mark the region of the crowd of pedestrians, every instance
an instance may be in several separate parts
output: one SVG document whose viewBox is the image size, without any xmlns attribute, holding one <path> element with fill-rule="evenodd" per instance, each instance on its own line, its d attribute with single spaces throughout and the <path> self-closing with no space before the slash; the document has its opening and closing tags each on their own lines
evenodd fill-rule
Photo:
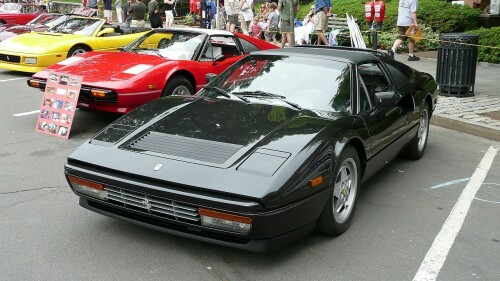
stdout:
<svg viewBox="0 0 500 281">
<path fill-rule="evenodd" d="M 332 0 L 315 0 L 314 5 L 310 6 L 309 11 L 299 25 L 294 21 L 300 8 L 298 0 L 267 0 L 256 5 L 253 0 L 219 0 L 220 7 L 216 7 L 216 0 L 189 0 L 191 13 L 200 14 L 201 5 L 200 1 L 204 1 L 205 17 L 208 17 L 206 28 L 216 28 L 213 22 L 217 16 L 222 20 L 221 28 L 233 32 L 240 32 L 253 37 L 265 40 L 281 47 L 299 44 L 318 44 L 331 45 L 336 43 L 334 31 L 328 31 L 328 19 L 333 16 L 332 11 Z M 142 2 L 146 0 L 81 0 L 82 4 L 88 8 L 97 9 L 99 2 L 102 1 L 104 12 L 104 17 L 110 24 L 113 20 L 112 5 L 114 1 L 118 23 L 134 27 L 145 27 L 145 18 L 149 21 L 152 28 L 164 27 L 168 28 L 173 25 L 175 4 L 176 0 L 162 0 L 166 20 L 162 20 L 159 0 L 147 0 L 147 6 Z M 418 0 L 399 0 L 398 23 L 399 35 L 392 48 L 387 52 L 393 57 L 397 47 L 409 39 L 409 60 L 420 60 L 413 54 L 414 48 L 414 40 L 404 35 L 410 24 L 418 28 L 416 13 Z M 315 42 L 311 42 L 311 36 L 314 32 L 318 37 Z M 44 0 L 33 0 L 43 3 Z M 122 8 L 122 1 L 126 2 Z"/>
</svg>

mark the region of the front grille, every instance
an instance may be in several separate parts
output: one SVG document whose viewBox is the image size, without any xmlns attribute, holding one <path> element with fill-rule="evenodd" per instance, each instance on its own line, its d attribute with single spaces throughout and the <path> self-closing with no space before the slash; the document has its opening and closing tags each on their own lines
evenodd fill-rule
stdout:
<svg viewBox="0 0 500 281">
<path fill-rule="evenodd" d="M 1 54 L 0 55 L 0 61 L 3 61 L 13 63 L 20 63 L 20 56 L 11 55 Z"/>
<path fill-rule="evenodd" d="M 119 188 L 106 186 L 106 189 L 108 198 L 108 202 L 130 209 L 170 219 L 174 219 L 177 221 L 181 221 L 199 225 L 200 223 L 200 217 L 197 208 L 189 205 L 179 203 L 175 201 L 137 192 Z"/>
</svg>

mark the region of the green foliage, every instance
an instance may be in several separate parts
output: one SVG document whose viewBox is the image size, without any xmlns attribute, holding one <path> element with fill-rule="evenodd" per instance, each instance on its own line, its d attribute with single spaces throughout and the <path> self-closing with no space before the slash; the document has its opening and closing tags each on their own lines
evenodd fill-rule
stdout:
<svg viewBox="0 0 500 281">
<path fill-rule="evenodd" d="M 419 8 L 417 13 L 419 20 L 426 23 L 427 25 L 432 27 L 436 32 L 441 33 L 463 32 L 477 28 L 477 17 L 482 12 L 478 9 L 473 9 L 467 6 L 457 5 L 452 5 L 448 2 L 432 0 L 423 0 L 419 2 Z"/>
<path fill-rule="evenodd" d="M 493 63 L 500 63 L 500 51 L 499 47 L 500 37 L 500 27 L 494 27 L 490 28 L 481 28 L 476 30 L 472 30 L 467 33 L 479 35 L 479 45 L 482 46 L 478 48 L 478 61 L 481 61 Z"/>
<path fill-rule="evenodd" d="M 190 26 L 194 25 L 194 19 L 195 15 L 191 13 L 187 13 L 189 14 L 186 14 L 184 18 L 182 19 L 182 23 L 185 25 Z"/>
<path fill-rule="evenodd" d="M 444 33 L 463 32 L 469 30 L 477 29 L 477 17 L 481 12 L 477 9 L 473 9 L 467 6 L 457 5 L 453 5 L 449 2 L 438 0 L 419 0 L 419 5 L 417 13 L 419 24 L 423 23 L 427 26 L 432 28 L 436 33 Z M 344 17 L 346 13 L 356 18 L 361 30 L 367 30 L 369 27 L 364 19 L 364 4 L 367 0 L 335 0 L 333 3 L 333 12 L 340 17 Z M 398 0 L 385 0 L 386 9 L 385 18 L 382 29 L 386 31 L 392 30 L 396 27 L 398 10 Z M 299 15 L 299 19 L 303 18 L 314 1 L 308 2 L 301 2 L 301 9 Z"/>
<path fill-rule="evenodd" d="M 420 42 L 415 44 L 417 51 L 427 51 L 436 50 L 439 45 L 439 34 L 435 32 L 429 27 L 422 23 L 419 28 L 423 31 L 423 37 Z M 378 37 L 379 49 L 387 49 L 391 48 L 393 44 L 397 37 L 398 32 L 396 26 L 392 30 L 380 32 Z M 405 42 L 402 47 L 407 53 L 407 42 Z"/>
</svg>

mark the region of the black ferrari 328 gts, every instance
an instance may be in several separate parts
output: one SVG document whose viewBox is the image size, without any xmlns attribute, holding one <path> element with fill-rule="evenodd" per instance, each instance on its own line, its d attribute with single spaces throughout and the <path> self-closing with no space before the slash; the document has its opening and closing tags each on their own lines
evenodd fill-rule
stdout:
<svg viewBox="0 0 500 281">
<path fill-rule="evenodd" d="M 420 72 L 392 59 L 384 53 L 363 49 L 306 46 L 256 52 L 238 62 L 215 78 L 194 96 L 170 96 L 153 101 L 121 117 L 98 133 L 69 156 L 65 169 L 67 179 L 73 191 L 80 197 L 80 206 L 104 215 L 181 236 L 252 251 L 268 251 L 290 242 L 312 231 L 334 236 L 345 232 L 352 220 L 361 183 L 399 154 L 416 160 L 423 156 L 428 137 L 429 121 L 437 100 L 436 84 L 431 75 Z"/>
</svg>

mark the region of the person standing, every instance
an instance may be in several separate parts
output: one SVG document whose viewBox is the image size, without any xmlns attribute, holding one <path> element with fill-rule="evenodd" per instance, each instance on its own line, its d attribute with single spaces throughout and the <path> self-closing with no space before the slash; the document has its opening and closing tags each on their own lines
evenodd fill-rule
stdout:
<svg viewBox="0 0 500 281">
<path fill-rule="evenodd" d="M 317 44 L 321 45 L 322 42 L 325 45 L 329 45 L 325 32 L 327 31 L 328 27 L 328 18 L 332 16 L 331 12 L 332 10 L 332 5 L 330 0 L 316 0 L 315 5 L 316 22 L 315 27 L 316 32 L 318 37 Z"/>
<path fill-rule="evenodd" d="M 160 16 L 159 15 L 159 2 L 158 4 L 157 0 L 151 0 L 148 4 L 148 15 L 151 26 L 151 28 L 155 28 L 162 27 L 162 23 L 163 24 Z"/>
<path fill-rule="evenodd" d="M 126 27 L 130 27 L 131 24 L 131 20 L 132 16 L 128 13 L 130 9 L 131 5 L 135 2 L 132 0 L 127 0 L 127 2 L 124 7 L 124 16 L 126 24 Z"/>
<path fill-rule="evenodd" d="M 137 0 L 137 2 L 131 5 L 130 9 L 128 10 L 128 14 L 131 15 L 131 27 L 144 27 L 145 25 L 144 19 L 147 11 L 147 7 L 146 6 L 142 1 L 143 0 Z"/>
<path fill-rule="evenodd" d="M 277 6 L 274 2 L 270 4 L 270 11 L 267 15 L 267 20 L 265 36 L 265 40 L 268 42 L 272 41 L 274 45 L 277 45 L 277 41 L 276 36 L 279 31 L 279 26 L 278 28 L 279 20 L 279 16 L 276 12 Z"/>
<path fill-rule="evenodd" d="M 104 8 L 104 17 L 106 20 L 106 22 L 111 24 L 112 22 L 112 0 L 103 0 Z"/>
<path fill-rule="evenodd" d="M 413 24 L 415 27 L 415 29 L 418 29 L 417 16 L 418 0 L 399 0 L 398 14 L 397 23 L 398 33 L 399 35 L 392 47 L 388 52 L 388 53 L 393 59 L 398 46 L 409 39 L 408 45 L 408 49 L 409 53 L 408 61 L 417 61 L 421 59 L 414 55 L 415 46 L 415 42 L 413 38 L 408 38 L 405 34 L 409 27 Z"/>
<path fill-rule="evenodd" d="M 250 23 L 252 22 L 254 15 L 252 8 L 253 4 L 253 0 L 240 0 L 239 9 L 240 7 L 240 15 L 241 27 L 242 31 L 245 35 L 249 35 L 249 31 Z"/>
<path fill-rule="evenodd" d="M 115 0 L 115 6 L 118 23 L 119 21 L 120 25 L 123 21 L 122 12 L 123 14 L 122 5 L 122 0 Z"/>
<path fill-rule="evenodd" d="M 174 5 L 174 0 L 164 0 L 165 6 L 164 5 L 165 13 L 165 17 L 166 15 L 165 22 L 165 27 L 168 28 L 172 27 L 172 26 L 174 19 L 173 11 Z"/>
<path fill-rule="evenodd" d="M 283 48 L 288 41 L 289 46 L 293 46 L 294 42 L 292 39 L 292 34 L 294 31 L 294 26 L 293 19 L 295 18 L 296 14 L 299 10 L 299 0 L 278 0 L 278 10 L 280 13 L 280 32 L 282 35 L 281 48 Z M 292 2 L 291 6 L 289 1 L 293 1 Z M 289 20 L 292 19 L 292 21 Z"/>
<path fill-rule="evenodd" d="M 237 21 L 238 23 L 239 9 L 239 0 L 225 0 L 224 3 L 225 7 L 225 11 L 228 17 L 228 20 L 226 29 L 230 31 L 231 32 L 235 32 Z"/>
</svg>

